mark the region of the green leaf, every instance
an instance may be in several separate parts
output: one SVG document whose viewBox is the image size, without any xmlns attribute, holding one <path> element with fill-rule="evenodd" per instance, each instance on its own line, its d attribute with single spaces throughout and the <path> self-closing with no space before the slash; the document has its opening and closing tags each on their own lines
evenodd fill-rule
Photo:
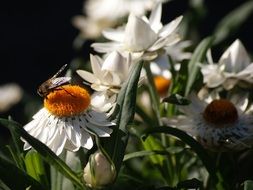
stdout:
<svg viewBox="0 0 253 190">
<path fill-rule="evenodd" d="M 48 184 L 44 167 L 42 159 L 40 155 L 36 151 L 32 149 L 26 154 L 25 159 L 26 170 L 28 174 L 38 181 L 46 186 L 48 186 Z"/>
<path fill-rule="evenodd" d="M 182 96 L 178 94 L 174 94 L 170 95 L 170 96 L 163 99 L 162 102 L 163 102 L 179 105 L 189 105 L 191 102 L 189 100 Z"/>
<path fill-rule="evenodd" d="M 149 137 L 143 142 L 144 149 L 147 150 L 151 151 L 152 150 L 157 150 L 164 151 L 165 149 L 162 145 L 160 141 L 155 138 L 151 136 L 147 136 Z M 157 165 L 158 163 L 161 166 L 163 166 L 163 163 L 165 159 L 166 158 L 160 155 L 153 155 L 149 157 L 151 158 L 150 159 L 152 163 Z"/>
<path fill-rule="evenodd" d="M 48 189 L 44 187 L 34 179 L 20 169 L 13 163 L 8 160 L 2 156 L 0 154 L 0 177 L 3 182 L 11 189 L 25 189 L 28 187 L 30 187 L 30 189 L 37 190 L 44 190 Z"/>
<path fill-rule="evenodd" d="M 122 87 L 118 96 L 117 103 L 119 107 L 119 111 L 116 122 L 117 123 L 117 127 L 115 126 L 112 134 L 105 147 L 112 159 L 115 165 L 116 170 L 119 171 L 122 162 L 124 157 L 126 145 L 127 145 L 129 133 L 127 130 L 127 125 L 133 120 L 135 112 L 136 98 L 138 84 L 140 73 L 143 63 L 142 62 L 137 64 L 133 64 L 130 73 L 127 80 Z"/>
<path fill-rule="evenodd" d="M 243 185 L 244 183 L 244 190 L 253 190 L 253 181 L 251 180 L 247 180 L 245 181 L 244 181 Z"/>
<path fill-rule="evenodd" d="M 19 135 L 14 132 L 16 131 L 10 130 L 11 135 L 13 144 L 10 146 L 8 146 L 8 148 L 13 158 L 14 161 L 15 159 L 15 163 L 16 163 L 18 167 L 24 170 L 25 170 L 24 164 L 23 160 L 24 160 L 22 152 L 22 143 L 20 139 L 20 136 Z M 9 116 L 8 120 L 9 119 L 11 122 L 12 118 Z"/>
<path fill-rule="evenodd" d="M 247 2 L 246 2 L 225 16 L 217 25 L 214 31 L 215 41 L 214 39 L 214 44 L 218 44 L 219 43 L 225 39 L 231 34 L 236 32 L 236 30 L 240 29 L 240 26 L 244 23 L 242 22 L 246 21 L 253 12 L 253 1 L 249 1 Z"/>
<path fill-rule="evenodd" d="M 40 153 L 43 159 L 58 169 L 62 174 L 68 178 L 75 184 L 79 187 L 82 188 L 83 186 L 79 178 L 78 178 L 76 173 L 71 170 L 60 158 L 56 156 L 54 152 L 53 152 L 44 144 L 38 140 L 27 133 L 19 123 L 12 121 L 11 121 L 4 119 L 0 119 L 0 123 L 7 128 L 14 131 L 19 135 L 23 137 L 32 147 Z"/>
<path fill-rule="evenodd" d="M 155 133 L 164 133 L 172 135 L 180 139 L 185 143 L 189 145 L 197 154 L 206 168 L 210 175 L 217 183 L 218 178 L 216 175 L 215 163 L 213 161 L 202 146 L 194 139 L 190 136 L 184 132 L 178 129 L 172 127 L 166 126 L 161 126 L 163 127 L 150 128 L 145 131 L 143 137 L 141 137 L 145 140 L 146 139 L 148 135 Z"/>
<path fill-rule="evenodd" d="M 191 59 L 188 64 L 188 79 L 186 85 L 185 92 L 184 96 L 186 97 L 189 93 L 192 88 L 192 87 L 194 83 L 200 68 L 198 64 L 204 61 L 205 56 L 206 58 L 206 53 L 207 51 L 210 47 L 212 43 L 213 39 L 212 37 L 208 37 L 204 39 L 203 39 L 194 51 Z"/>
<path fill-rule="evenodd" d="M 130 159 L 141 157 L 149 156 L 158 154 L 161 155 L 169 155 L 171 154 L 167 151 L 155 150 L 145 150 L 143 151 L 139 151 L 127 154 L 124 157 L 124 161 L 126 161 Z"/>
</svg>

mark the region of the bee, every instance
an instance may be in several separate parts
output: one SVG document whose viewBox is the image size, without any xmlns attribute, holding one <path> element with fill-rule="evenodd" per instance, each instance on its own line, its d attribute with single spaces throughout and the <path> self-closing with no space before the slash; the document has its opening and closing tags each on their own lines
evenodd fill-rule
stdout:
<svg viewBox="0 0 253 190">
<path fill-rule="evenodd" d="M 65 64 L 59 69 L 57 73 L 53 75 L 53 76 L 44 82 L 38 87 L 37 92 L 41 97 L 46 98 L 49 93 L 61 86 L 65 84 L 66 84 L 70 83 L 71 77 L 58 77 L 63 71 L 66 68 L 67 64 Z"/>
</svg>

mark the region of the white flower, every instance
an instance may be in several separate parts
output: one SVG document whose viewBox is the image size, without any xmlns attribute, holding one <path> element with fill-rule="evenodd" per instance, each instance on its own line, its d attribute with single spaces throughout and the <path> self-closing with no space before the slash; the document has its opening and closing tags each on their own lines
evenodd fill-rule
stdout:
<svg viewBox="0 0 253 190">
<path fill-rule="evenodd" d="M 76 70 L 77 74 L 81 76 L 84 80 L 90 83 L 91 83 L 91 88 L 97 91 L 103 91 L 107 90 L 112 92 L 114 93 L 118 93 L 123 82 L 125 82 L 126 78 L 127 78 L 131 61 L 130 57 L 126 58 L 122 56 L 119 52 L 113 51 L 115 52 L 110 53 L 105 59 L 105 60 L 102 59 L 98 56 L 90 55 L 90 58 L 92 70 L 93 73 L 83 70 Z"/>
<path fill-rule="evenodd" d="M 190 95 L 191 104 L 187 106 L 181 106 L 179 109 L 183 114 L 170 119 L 165 119 L 165 121 L 168 125 L 172 125 L 188 133 L 197 139 L 204 147 L 217 151 L 240 150 L 251 147 L 253 144 L 253 119 L 252 115 L 247 112 L 247 107 L 249 103 L 248 99 L 244 96 L 240 94 L 234 95 L 227 99 L 220 98 L 217 94 L 213 94 L 203 101 L 199 99 L 195 93 Z"/>
<path fill-rule="evenodd" d="M 128 21 L 125 27 L 121 27 L 115 30 L 113 29 L 104 30 L 103 33 L 104 37 L 113 41 L 114 42 L 100 43 L 93 43 L 92 46 L 96 51 L 101 52 L 110 52 L 116 50 L 122 52 L 131 52 L 135 60 L 141 57 L 144 59 L 152 60 L 156 58 L 159 54 L 159 50 L 174 44 L 179 41 L 179 37 L 176 31 L 177 28 L 182 19 L 182 16 L 180 16 L 168 24 L 163 26 L 161 22 L 162 6 L 159 2 L 152 11 L 149 19 L 144 16 L 137 16 L 132 13 L 131 12 L 128 18 Z"/>
<path fill-rule="evenodd" d="M 115 26 L 119 21 L 121 19 L 126 16 L 131 12 L 137 15 L 143 15 L 147 10 L 151 10 L 152 6 L 153 8 L 157 0 L 116 0 L 118 1 L 112 0 L 88 0 L 84 5 L 84 13 L 88 16 L 77 16 L 73 18 L 73 24 L 80 30 L 83 37 L 85 38 L 89 38 L 93 39 L 99 37 L 101 34 L 102 30 L 106 28 Z"/>
<path fill-rule="evenodd" d="M 75 152 L 81 147 L 88 149 L 93 148 L 93 141 L 90 133 L 96 134 L 100 137 L 109 137 L 113 130 L 108 127 L 115 125 L 109 121 L 104 113 L 95 111 L 90 108 L 90 103 L 91 99 L 90 96 L 86 90 L 76 85 L 65 85 L 52 92 L 50 92 L 44 100 L 44 107 L 33 116 L 33 120 L 24 126 L 24 129 L 30 134 L 48 146 L 55 154 L 59 155 L 65 149 Z M 25 142 L 24 147 L 25 150 L 32 148 L 27 142 L 22 139 Z"/>
<path fill-rule="evenodd" d="M 103 154 L 99 151 L 96 152 L 90 156 L 89 161 L 85 167 L 83 177 L 85 182 L 87 186 L 97 189 L 103 188 L 105 186 L 111 184 L 114 180 L 116 176 L 116 171 L 114 167 L 113 166 Z"/>
<path fill-rule="evenodd" d="M 130 53 L 127 58 L 123 57 L 119 52 L 114 51 L 107 56 L 104 60 L 98 56 L 90 55 L 91 66 L 93 73 L 83 70 L 76 70 L 77 74 L 83 78 L 87 82 L 91 83 L 91 88 L 97 91 L 92 95 L 93 99 L 91 103 L 95 110 L 100 110 L 98 111 L 106 112 L 110 111 L 108 115 L 114 111 L 110 108 L 114 108 L 116 104 L 116 97 L 122 85 L 127 79 L 131 62 Z"/>
<path fill-rule="evenodd" d="M 16 84 L 12 83 L 10 83 L 0 86 L 0 112 L 4 112 L 9 110 L 10 108 L 21 100 L 23 93 L 21 87 Z"/>
<path fill-rule="evenodd" d="M 227 90 L 231 89 L 237 84 L 243 86 L 253 83 L 253 64 L 252 64 L 248 55 L 243 45 L 240 40 L 237 39 L 237 40 L 233 42 L 231 46 L 225 51 L 219 60 L 217 64 L 213 64 L 211 60 L 210 63 L 206 65 L 201 65 L 201 71 L 203 75 L 204 79 L 204 83 L 206 83 L 207 87 L 212 88 L 213 88 L 217 87 L 221 85 Z"/>
</svg>

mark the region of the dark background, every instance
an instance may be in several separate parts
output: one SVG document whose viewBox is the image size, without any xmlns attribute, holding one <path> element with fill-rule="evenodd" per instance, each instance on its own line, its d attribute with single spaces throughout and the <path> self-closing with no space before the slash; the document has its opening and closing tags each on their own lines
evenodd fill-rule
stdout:
<svg viewBox="0 0 253 190">
<path fill-rule="evenodd" d="M 8 82 L 16 82 L 22 86 L 29 94 L 36 95 L 37 86 L 58 70 L 62 65 L 70 62 L 77 54 L 72 45 L 74 39 L 79 31 L 73 27 L 70 20 L 74 16 L 82 13 L 83 0 L 77 0 L 72 1 L 66 0 L 2 0 L 0 4 L 0 22 L 1 26 L 0 33 L 0 60 L 1 64 L 0 77 L 0 84 Z M 207 8 L 206 16 L 199 24 L 197 28 L 203 38 L 211 34 L 216 25 L 223 16 L 246 1 L 238 0 L 228 0 L 222 1 L 214 0 L 204 1 Z M 175 0 L 166 4 L 163 8 L 163 20 L 169 20 L 163 23 L 165 23 L 177 16 L 186 12 L 189 9 L 188 0 Z M 252 16 L 248 19 L 231 39 L 240 38 L 250 53 L 253 49 L 252 34 L 253 17 Z M 87 58 L 90 52 L 88 45 L 82 55 Z"/>
</svg>

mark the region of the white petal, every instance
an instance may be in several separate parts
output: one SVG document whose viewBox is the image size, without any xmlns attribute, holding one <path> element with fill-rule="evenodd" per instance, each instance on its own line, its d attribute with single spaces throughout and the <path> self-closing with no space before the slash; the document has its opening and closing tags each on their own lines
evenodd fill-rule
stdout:
<svg viewBox="0 0 253 190">
<path fill-rule="evenodd" d="M 119 50 L 117 51 L 123 50 L 123 44 L 118 42 L 109 42 L 105 43 L 94 43 L 90 46 L 93 47 L 95 51 L 102 53 L 106 53 L 108 52 L 115 51 Z"/>
<path fill-rule="evenodd" d="M 86 118 L 88 122 L 94 125 L 106 127 L 115 125 L 115 123 L 105 120 L 99 120 L 95 117 L 91 117 L 93 116 L 87 114 L 87 117 Z M 101 113 L 101 114 L 107 116 L 103 113 Z"/>
<path fill-rule="evenodd" d="M 174 32 L 175 32 L 176 29 L 180 23 L 183 18 L 183 16 L 180 16 L 178 17 L 163 27 L 159 33 L 159 36 L 164 37 L 166 37 Z"/>
<path fill-rule="evenodd" d="M 229 90 L 233 88 L 238 82 L 238 79 L 234 78 L 227 78 L 224 82 L 223 80 L 223 84 L 222 84 L 224 88 L 224 89 Z"/>
<path fill-rule="evenodd" d="M 155 51 L 166 46 L 173 45 L 178 42 L 179 42 L 180 38 L 178 34 L 174 34 L 167 37 L 165 37 L 159 38 L 149 49 L 148 47 L 148 51 Z"/>
<path fill-rule="evenodd" d="M 219 63 L 224 63 L 226 66 L 226 68 L 225 68 L 227 72 L 231 72 L 236 73 L 241 71 L 245 68 L 250 64 L 250 59 L 246 50 L 241 41 L 237 39 L 238 40 L 234 41 L 232 45 L 224 52 L 219 61 Z"/>
<path fill-rule="evenodd" d="M 86 123 L 88 124 L 86 124 L 89 130 L 90 130 L 96 134 L 100 137 L 110 137 L 111 132 L 112 134 L 112 129 L 110 129 L 106 127 L 101 128 L 94 125 L 88 122 Z"/>
<path fill-rule="evenodd" d="M 101 80 L 103 73 L 101 69 L 103 64 L 103 60 L 98 56 L 93 56 L 95 55 L 90 54 L 90 59 L 92 70 L 94 74 L 97 78 Z"/>
<path fill-rule="evenodd" d="M 103 30 L 102 34 L 103 34 L 104 37 L 108 39 L 113 41 L 122 42 L 124 38 L 124 32 L 123 28 L 119 29 L 116 29 L 118 30 L 112 29 L 107 29 Z"/>
<path fill-rule="evenodd" d="M 89 132 L 88 134 L 85 130 L 81 130 L 81 146 L 87 149 L 91 149 L 93 146 L 93 142 L 92 138 L 89 134 Z"/>
<path fill-rule="evenodd" d="M 218 86 L 222 84 L 226 79 L 224 75 L 223 75 L 221 70 L 219 66 L 220 65 L 215 64 L 211 64 L 209 65 L 201 65 L 201 71 L 204 78 L 204 83 L 206 83 L 208 87 L 213 88 Z"/>
<path fill-rule="evenodd" d="M 148 48 L 157 40 L 158 36 L 151 28 L 149 25 L 140 18 L 135 16 L 132 14 L 130 14 L 128 18 L 128 20 L 125 31 L 125 36 L 124 40 L 125 46 L 126 49 L 132 51 L 140 51 L 145 50 Z"/>
<path fill-rule="evenodd" d="M 46 115 L 49 115 L 49 112 L 44 108 L 41 109 L 31 118 L 35 119 L 43 117 L 46 117 Z"/>
<path fill-rule="evenodd" d="M 65 131 L 68 138 L 74 146 L 78 148 L 80 147 L 80 143 L 81 135 L 79 132 L 80 131 L 75 130 L 75 129 L 72 125 L 70 121 L 66 121 L 65 127 Z"/>
<path fill-rule="evenodd" d="M 113 51 L 113 52 L 109 54 L 107 58 L 105 60 L 102 67 L 102 70 L 106 70 L 114 72 L 121 72 L 123 71 L 126 60 L 119 52 L 115 51 Z"/>
<path fill-rule="evenodd" d="M 109 89 L 109 86 L 102 85 L 98 84 L 93 84 L 92 83 L 91 88 L 97 91 L 104 91 Z"/>
<path fill-rule="evenodd" d="M 160 3 L 158 3 L 152 11 L 149 18 L 149 22 L 152 29 L 157 32 L 161 29 L 162 25 L 161 23 L 162 9 L 162 4 Z"/>
<path fill-rule="evenodd" d="M 100 83 L 100 81 L 96 76 L 89 72 L 82 70 L 77 70 L 76 73 L 85 80 L 89 82 L 90 83 Z"/>
<path fill-rule="evenodd" d="M 55 137 L 53 142 L 51 142 L 53 143 L 48 145 L 56 155 L 60 155 L 63 150 L 64 149 L 67 138 L 66 139 L 65 133 L 61 133 L 59 134 Z"/>
</svg>

